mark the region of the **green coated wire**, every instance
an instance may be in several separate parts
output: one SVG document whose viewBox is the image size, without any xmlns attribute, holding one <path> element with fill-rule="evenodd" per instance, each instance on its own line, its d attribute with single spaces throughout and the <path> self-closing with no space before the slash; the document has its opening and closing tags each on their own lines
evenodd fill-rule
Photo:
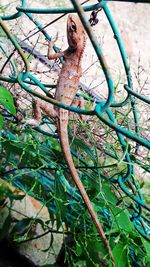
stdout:
<svg viewBox="0 0 150 267">
<path fill-rule="evenodd" d="M 35 8 L 31 8 L 22 6 L 17 6 L 16 9 L 21 12 L 27 13 L 42 14 L 59 14 L 64 13 L 68 14 L 69 13 L 73 13 L 77 11 L 73 8 L 37 8 L 39 7 Z M 108 2 L 107 1 L 103 1 L 94 5 L 86 6 L 83 7 L 84 11 L 91 11 L 102 7 L 104 2 Z"/>
<path fill-rule="evenodd" d="M 20 46 L 10 32 L 7 26 L 1 18 L 0 19 L 0 25 L 6 34 L 7 36 L 15 47 L 18 52 L 20 55 L 25 65 L 25 71 L 28 72 L 29 72 L 30 69 L 29 66 L 28 62 L 23 52 L 23 51 Z"/>
<path fill-rule="evenodd" d="M 145 97 L 138 93 L 130 89 L 128 85 L 124 85 L 125 90 L 129 93 L 142 101 L 143 101 L 148 104 L 150 104 L 150 99 L 147 97 Z"/>
<path fill-rule="evenodd" d="M 77 0 L 71 0 L 74 8 L 50 8 L 44 9 L 38 8 L 28 8 L 26 0 L 21 0 L 21 6 L 16 7 L 17 12 L 9 16 L 2 16 L 0 20 L 0 25 L 7 36 L 14 46 L 15 50 L 17 50 L 25 65 L 25 68 L 23 72 L 17 73 L 17 69 L 12 60 L 9 61 L 13 69 L 13 75 L 6 77 L 2 75 L 0 77 L 0 81 L 11 83 L 17 83 L 27 92 L 36 97 L 38 97 L 50 103 L 77 113 L 93 116 L 97 116 L 103 123 L 115 131 L 116 134 L 124 155 L 123 163 L 126 163 L 126 173 L 114 178 L 101 173 L 101 177 L 112 183 L 114 186 L 117 182 L 118 185 L 124 193 L 130 200 L 133 205 L 133 212 L 132 217 L 133 223 L 138 232 L 146 239 L 149 240 L 148 229 L 147 223 L 150 222 L 142 217 L 142 207 L 148 211 L 150 210 L 148 206 L 146 205 L 141 193 L 140 189 L 133 179 L 134 173 L 133 164 L 134 162 L 128 149 L 128 144 L 130 140 L 136 142 L 136 152 L 140 145 L 150 150 L 150 142 L 146 139 L 139 136 L 138 119 L 138 114 L 136 109 L 135 100 L 137 98 L 147 104 L 150 104 L 150 99 L 149 99 L 134 91 L 131 76 L 130 69 L 122 41 L 119 34 L 118 29 L 107 5 L 107 1 L 100 1 L 94 5 L 83 6 L 83 9 Z M 101 65 L 107 82 L 108 94 L 106 101 L 102 100 L 97 101 L 95 108 L 92 110 L 75 108 L 75 107 L 66 105 L 57 101 L 49 96 L 47 88 L 53 88 L 57 85 L 47 85 L 39 81 L 35 76 L 30 73 L 30 66 L 20 46 L 8 28 L 6 21 L 20 17 L 24 14 L 34 23 L 40 32 L 42 32 L 47 40 L 51 40 L 51 36 L 47 32 L 43 26 L 34 18 L 33 14 L 67 14 L 73 12 L 77 12 L 83 24 L 95 51 Z M 99 10 L 97 9 L 102 8 L 111 27 L 119 49 L 123 63 L 127 81 L 127 84 L 124 85 L 123 89 L 127 91 L 127 97 L 122 102 L 116 103 L 114 101 L 114 85 L 109 68 L 89 23 L 85 14 L 85 11 Z M 135 132 L 128 130 L 124 127 L 121 127 L 115 119 L 114 113 L 114 109 L 130 104 L 131 104 L 134 120 L 135 128 Z M 98 171 L 96 167 L 88 165 L 76 152 L 72 150 L 72 154 L 79 159 L 79 160 L 87 169 L 91 167 L 96 174 Z M 53 133 L 53 134 L 46 132 L 39 127 L 35 128 L 42 134 L 56 138 L 57 134 Z M 30 88 L 30 85 L 38 86 L 47 96 L 43 95 Z M 116 155 L 109 151 L 103 150 L 104 153 L 117 160 Z M 0 48 L 8 59 L 9 56 L 4 46 L 0 44 Z M 130 188 L 130 182 L 135 187 L 136 194 L 131 193 Z M 142 220 L 145 220 L 145 228 L 142 229 L 141 225 Z M 56 46 L 54 48 L 57 53 Z"/>
<path fill-rule="evenodd" d="M 10 59 L 9 61 L 12 67 L 14 77 L 15 76 L 17 75 L 17 69 L 14 62 Z M 9 56 L 9 55 L 3 44 L 0 42 L 0 47 L 3 52 L 7 58 L 8 60 Z M 3 70 L 2 68 L 0 72 L 1 72 L 2 74 Z"/>
<path fill-rule="evenodd" d="M 127 130 L 126 128 L 122 127 L 111 121 L 106 118 L 103 114 L 101 110 L 101 104 L 97 104 L 95 108 L 95 111 L 98 117 L 107 125 L 116 131 L 122 133 L 123 135 L 136 142 L 140 145 L 147 147 L 149 150 L 150 148 L 150 142 L 147 140 L 141 137 L 136 135 L 136 134 L 132 132 Z"/>
<path fill-rule="evenodd" d="M 20 17 L 23 13 L 19 11 L 11 15 L 4 16 L 0 16 L 2 20 L 12 20 Z M 26 5 L 26 0 L 22 0 L 22 7 L 25 7 Z"/>
</svg>

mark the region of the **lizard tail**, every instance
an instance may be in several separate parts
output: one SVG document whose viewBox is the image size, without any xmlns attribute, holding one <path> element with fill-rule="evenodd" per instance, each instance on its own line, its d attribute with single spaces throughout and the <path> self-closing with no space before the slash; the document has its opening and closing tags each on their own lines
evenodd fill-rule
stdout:
<svg viewBox="0 0 150 267">
<path fill-rule="evenodd" d="M 79 177 L 76 169 L 74 165 L 70 150 L 70 147 L 68 138 L 68 134 L 67 125 L 68 125 L 67 121 L 61 120 L 59 122 L 59 131 L 61 147 L 67 164 L 69 169 L 71 173 L 71 175 L 83 199 L 85 204 L 94 223 L 97 229 L 99 234 L 103 241 L 105 247 L 108 251 L 114 267 L 116 266 L 114 258 L 110 247 L 103 229 L 101 223 L 100 223 L 96 214 L 94 210 L 90 200 L 82 183 Z"/>
</svg>

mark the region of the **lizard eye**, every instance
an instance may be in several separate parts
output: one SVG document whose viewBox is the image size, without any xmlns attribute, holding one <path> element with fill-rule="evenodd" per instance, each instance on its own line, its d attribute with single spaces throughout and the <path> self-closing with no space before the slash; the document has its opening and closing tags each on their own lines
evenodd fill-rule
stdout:
<svg viewBox="0 0 150 267">
<path fill-rule="evenodd" d="M 72 23 L 70 29 L 75 32 L 76 32 L 76 25 Z"/>
</svg>

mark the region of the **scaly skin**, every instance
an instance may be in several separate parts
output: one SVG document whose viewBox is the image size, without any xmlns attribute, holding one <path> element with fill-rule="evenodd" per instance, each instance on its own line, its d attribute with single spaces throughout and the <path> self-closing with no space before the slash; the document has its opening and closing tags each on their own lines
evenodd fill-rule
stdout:
<svg viewBox="0 0 150 267">
<path fill-rule="evenodd" d="M 61 73 L 60 73 L 56 89 L 55 99 L 68 105 L 72 105 L 75 96 L 77 92 L 78 88 L 79 81 L 82 73 L 81 67 L 81 63 L 82 55 L 84 51 L 86 39 L 84 29 L 78 17 L 74 15 L 69 15 L 67 22 L 67 35 L 69 47 L 65 52 L 61 52 L 57 54 L 50 55 L 50 46 L 49 44 L 48 59 L 54 59 L 63 56 L 64 59 L 62 65 Z M 112 262 L 113 266 L 116 266 L 112 252 L 107 240 L 105 234 L 101 225 L 94 210 L 89 198 L 75 168 L 71 154 L 70 149 L 68 138 L 68 124 L 69 114 L 68 110 L 61 108 L 55 107 L 52 115 L 48 106 L 41 100 L 37 101 L 38 104 L 35 110 L 36 112 L 36 118 L 38 121 L 41 117 L 41 113 L 40 109 L 45 112 L 46 112 L 48 116 L 52 116 L 57 118 L 58 133 L 62 150 L 64 156 L 72 177 L 87 207 L 93 221 L 106 248 L 109 252 Z"/>
</svg>

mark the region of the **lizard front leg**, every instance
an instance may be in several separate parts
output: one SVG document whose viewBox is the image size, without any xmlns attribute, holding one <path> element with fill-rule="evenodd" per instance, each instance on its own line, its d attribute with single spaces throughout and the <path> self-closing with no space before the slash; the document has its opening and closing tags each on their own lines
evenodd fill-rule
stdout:
<svg viewBox="0 0 150 267">
<path fill-rule="evenodd" d="M 55 118 L 57 117 L 57 113 L 53 106 L 51 104 L 47 103 L 40 99 L 34 99 L 32 104 L 33 108 L 33 117 L 32 119 L 26 120 L 25 125 L 30 125 L 34 127 L 38 126 L 39 125 L 42 118 L 42 113 L 46 113 L 50 118 Z M 64 56 L 64 52 L 62 52 L 51 54 L 51 49 L 53 45 L 53 41 L 49 41 L 48 45 L 48 49 L 47 54 L 49 60 L 51 60 L 59 58 Z"/>
<path fill-rule="evenodd" d="M 60 52 L 52 54 L 51 55 L 51 51 L 53 44 L 53 42 L 51 41 L 49 41 L 48 46 L 48 50 L 47 55 L 49 60 L 57 59 L 64 56 L 64 52 Z"/>
</svg>

